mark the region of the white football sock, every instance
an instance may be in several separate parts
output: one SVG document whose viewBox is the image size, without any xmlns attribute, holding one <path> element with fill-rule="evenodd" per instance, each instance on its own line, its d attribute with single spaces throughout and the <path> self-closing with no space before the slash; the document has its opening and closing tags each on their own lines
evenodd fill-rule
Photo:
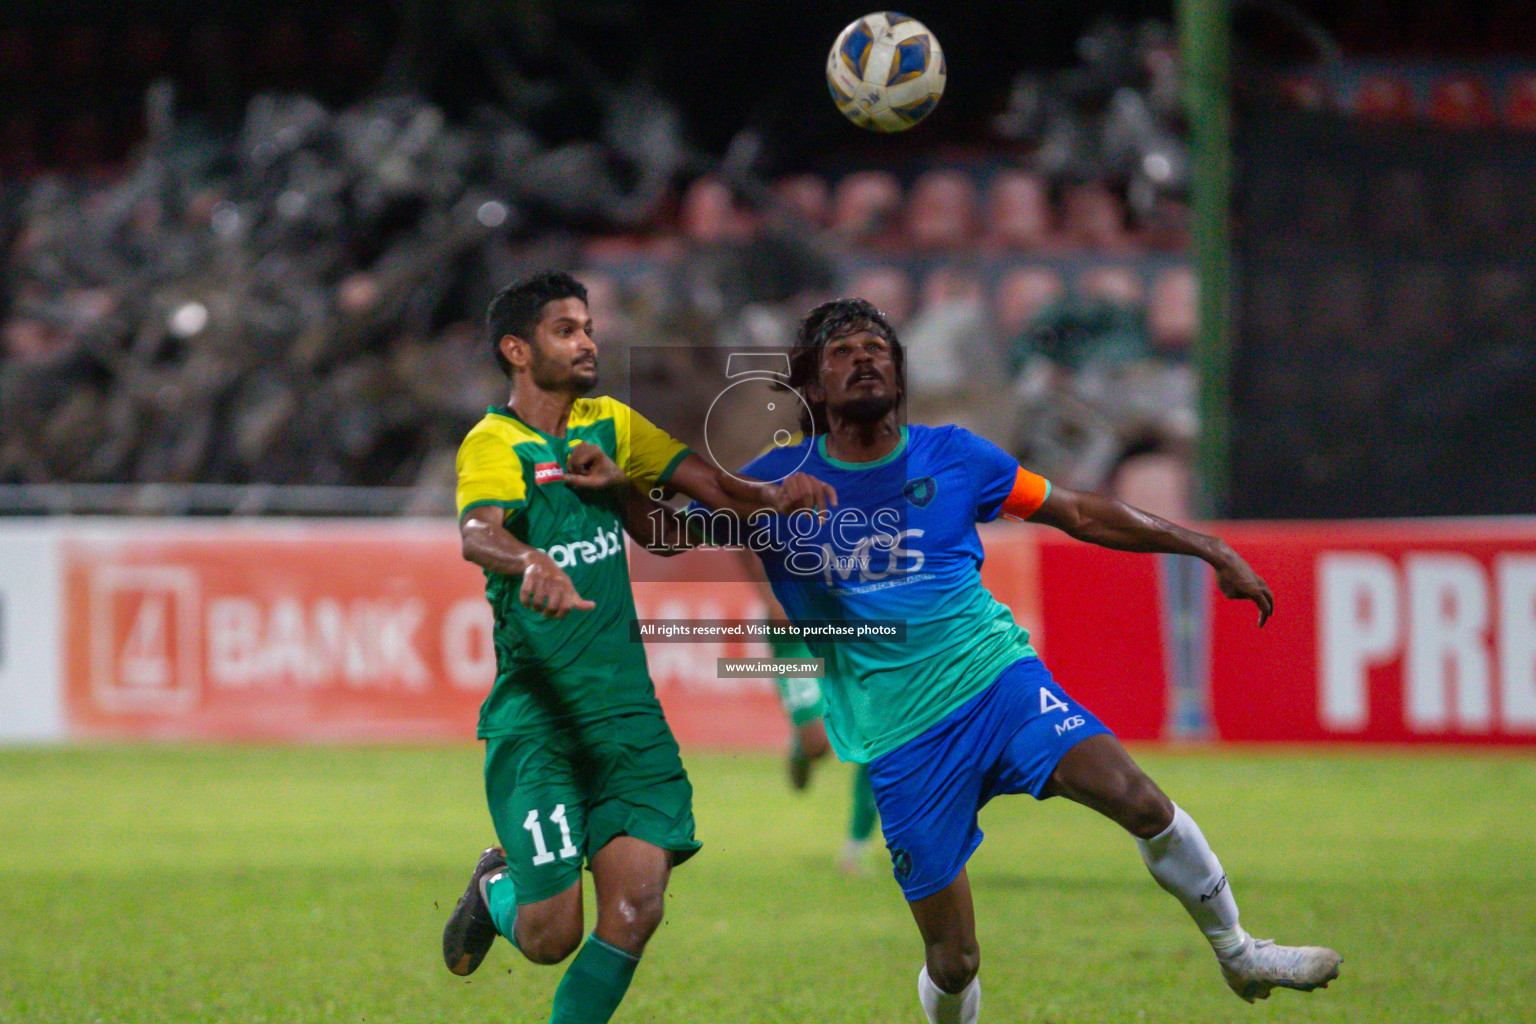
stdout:
<svg viewBox="0 0 1536 1024">
<path fill-rule="evenodd" d="M 975 1024 L 979 1019 L 981 990 L 978 976 L 960 993 L 956 994 L 946 993 L 937 987 L 931 979 L 925 965 L 920 971 L 918 982 L 919 999 L 930 1024 Z"/>
<path fill-rule="evenodd" d="M 1137 841 L 1143 860 L 1158 884 L 1180 901 L 1220 957 L 1233 955 L 1241 949 L 1248 937 L 1239 924 L 1239 913 L 1224 870 L 1196 823 L 1182 809 L 1175 806 L 1173 820 L 1169 827 L 1151 839 Z"/>
</svg>

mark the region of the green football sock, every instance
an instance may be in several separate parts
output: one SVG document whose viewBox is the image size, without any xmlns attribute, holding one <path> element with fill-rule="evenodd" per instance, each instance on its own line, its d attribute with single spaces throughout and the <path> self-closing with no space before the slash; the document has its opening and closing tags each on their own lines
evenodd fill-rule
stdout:
<svg viewBox="0 0 1536 1024">
<path fill-rule="evenodd" d="M 492 876 L 485 887 L 486 902 L 497 931 L 516 945 L 515 924 L 518 907 L 515 890 L 509 873 L 503 871 Z"/>
<path fill-rule="evenodd" d="M 852 787 L 852 805 L 849 828 L 850 838 L 858 842 L 866 841 L 872 834 L 878 819 L 878 813 L 867 764 L 860 764 L 856 766 Z"/>
<path fill-rule="evenodd" d="M 594 934 L 589 936 L 563 976 L 555 995 L 550 1024 L 607 1024 L 627 991 L 640 958 L 598 939 Z"/>
</svg>

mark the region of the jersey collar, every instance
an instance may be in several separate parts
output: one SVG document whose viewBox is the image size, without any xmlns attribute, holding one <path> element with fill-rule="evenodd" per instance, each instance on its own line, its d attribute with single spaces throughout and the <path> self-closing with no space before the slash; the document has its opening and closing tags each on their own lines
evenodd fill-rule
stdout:
<svg viewBox="0 0 1536 1024">
<path fill-rule="evenodd" d="M 826 449 L 826 434 L 819 436 L 816 441 L 816 451 L 820 458 L 832 466 L 842 469 L 854 471 L 872 469 L 888 464 L 904 454 L 908 443 L 908 426 L 902 425 L 899 443 L 887 455 L 870 462 L 847 462 L 830 456 Z"/>
<path fill-rule="evenodd" d="M 562 438 L 547 433 L 524 420 L 508 405 L 494 406 L 489 407 L 488 412 L 512 420 L 532 431 L 547 442 L 554 444 L 565 445 L 568 438 Z"/>
</svg>

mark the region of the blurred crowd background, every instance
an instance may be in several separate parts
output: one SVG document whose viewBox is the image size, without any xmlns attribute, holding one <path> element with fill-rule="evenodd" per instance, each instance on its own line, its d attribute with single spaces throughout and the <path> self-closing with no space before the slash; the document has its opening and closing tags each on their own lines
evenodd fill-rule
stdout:
<svg viewBox="0 0 1536 1024">
<path fill-rule="evenodd" d="M 482 5 L 400 3 L 329 10 L 170 4 L 144 16 L 84 3 L 0 19 L 0 87 L 20 98 L 0 118 L 0 510 L 441 512 L 452 509 L 453 454 L 465 430 L 506 391 L 487 349 L 480 316 L 494 291 L 527 272 L 570 267 L 589 285 L 608 390 L 621 396 L 639 373 L 699 430 L 712 392 L 684 358 L 648 359 L 651 351 L 785 345 L 808 306 L 836 293 L 867 296 L 892 317 L 909 349 L 910 419 L 967 424 L 1066 485 L 1107 490 L 1169 515 L 1189 515 L 1198 408 L 1199 281 L 1190 248 L 1191 153 L 1173 9 L 1166 3 L 983 5 L 964 12 L 915 10 L 947 47 L 952 88 L 932 121 L 902 137 L 878 138 L 840 122 L 820 83 L 826 45 L 860 6 L 732 3 L 705 18 L 680 6 L 632 2 Z M 1522 511 L 1536 490 L 1531 240 L 1536 242 L 1536 73 L 1528 60 L 1536 16 L 1529 3 L 1507 0 L 1471 11 L 1367 4 L 1239 4 L 1233 75 L 1239 105 L 1236 358 L 1232 383 L 1235 514 L 1285 516 Z"/>
</svg>

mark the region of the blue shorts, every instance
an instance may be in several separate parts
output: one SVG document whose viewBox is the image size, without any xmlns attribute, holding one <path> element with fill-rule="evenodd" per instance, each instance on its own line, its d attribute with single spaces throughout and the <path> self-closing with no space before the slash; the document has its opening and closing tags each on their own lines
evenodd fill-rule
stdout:
<svg viewBox="0 0 1536 1024">
<path fill-rule="evenodd" d="M 983 839 L 976 815 L 995 795 L 1027 793 L 1043 800 L 1042 791 L 1063 754 L 1085 738 L 1110 731 L 1091 713 L 1064 693 L 1038 658 L 1024 658 L 1007 667 L 992 684 L 917 737 L 870 762 L 870 777 L 896 879 L 910 902 L 942 890 L 956 878 Z"/>
</svg>

